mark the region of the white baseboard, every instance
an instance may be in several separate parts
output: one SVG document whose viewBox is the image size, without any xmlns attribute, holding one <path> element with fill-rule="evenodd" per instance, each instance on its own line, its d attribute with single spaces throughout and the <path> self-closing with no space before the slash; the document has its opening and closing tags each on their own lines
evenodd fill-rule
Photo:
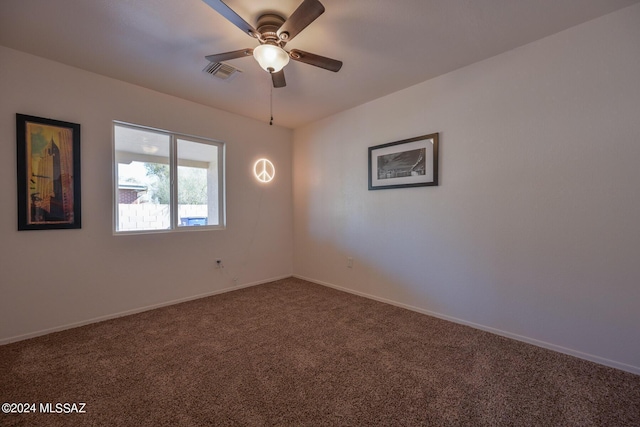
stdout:
<svg viewBox="0 0 640 427">
<path fill-rule="evenodd" d="M 244 284 L 196 295 L 142 307 L 102 316 L 46 329 L 21 335 L 0 339 L 0 345 L 3 345 L 32 338 L 49 334 L 90 324 L 113 319 L 164 307 L 228 292 L 271 282 L 291 277 L 291 275 L 286 275 L 255 282 Z"/>
<path fill-rule="evenodd" d="M 396 306 L 416 312 L 467 326 L 530 344 L 547 349 L 572 356 L 606 366 L 635 374 L 640 376 L 640 367 L 635 366 L 589 354 L 578 351 L 535 339 L 490 327 L 434 312 L 384 298 L 346 288 L 329 283 L 294 274 L 293 277 L 338 290 Z"/>
</svg>

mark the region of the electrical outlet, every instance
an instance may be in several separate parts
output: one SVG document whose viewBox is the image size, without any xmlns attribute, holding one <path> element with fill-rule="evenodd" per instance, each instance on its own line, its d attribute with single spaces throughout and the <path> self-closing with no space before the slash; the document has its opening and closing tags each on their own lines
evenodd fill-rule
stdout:
<svg viewBox="0 0 640 427">
<path fill-rule="evenodd" d="M 216 268 L 223 268 L 222 260 L 220 259 L 216 259 Z"/>
<path fill-rule="evenodd" d="M 238 283 L 238 279 L 239 278 L 235 277 L 231 280 L 233 281 L 233 285 L 237 285 Z"/>
<path fill-rule="evenodd" d="M 347 257 L 347 267 L 349 268 L 353 268 L 353 258 L 351 257 Z"/>
</svg>

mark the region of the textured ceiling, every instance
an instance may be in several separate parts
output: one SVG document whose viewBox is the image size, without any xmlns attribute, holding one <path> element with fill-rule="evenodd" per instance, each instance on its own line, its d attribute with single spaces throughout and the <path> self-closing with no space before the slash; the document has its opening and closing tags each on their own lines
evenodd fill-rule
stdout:
<svg viewBox="0 0 640 427">
<path fill-rule="evenodd" d="M 294 128 L 547 36 L 640 1 L 632 0 L 321 0 L 327 11 L 288 44 L 287 48 L 295 48 L 344 61 L 342 71 L 335 73 L 293 61 L 285 68 L 287 87 L 273 90 L 275 124 Z M 249 37 L 200 0 L 0 0 L 0 44 L 12 48 L 210 106 L 264 121 L 269 121 L 270 76 L 250 57 L 228 61 L 244 72 L 230 83 L 218 80 L 201 71 L 207 64 L 206 55 L 257 46 L 257 41 Z M 252 25 L 263 12 L 275 12 L 289 17 L 301 0 L 228 0 L 227 4 Z"/>
</svg>

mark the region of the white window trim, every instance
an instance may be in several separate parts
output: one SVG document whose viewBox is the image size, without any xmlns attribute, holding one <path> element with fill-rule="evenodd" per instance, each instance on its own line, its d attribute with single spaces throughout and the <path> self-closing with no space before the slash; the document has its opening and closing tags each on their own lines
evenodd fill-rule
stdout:
<svg viewBox="0 0 640 427">
<path fill-rule="evenodd" d="M 128 235 L 186 232 L 221 230 L 226 230 L 226 143 L 213 139 L 170 131 L 152 127 L 115 120 L 112 123 L 112 202 L 113 210 L 112 233 L 117 236 Z M 115 143 L 115 126 L 120 126 L 138 130 L 145 130 L 167 134 L 170 138 L 170 153 L 169 157 L 170 171 L 170 190 L 171 194 L 170 215 L 170 229 L 144 230 L 130 230 L 118 231 L 118 194 L 117 167 Z M 179 221 L 178 214 L 177 194 L 178 189 L 174 184 L 177 179 L 177 167 L 173 167 L 177 156 L 177 139 L 217 146 L 220 151 L 217 171 L 219 186 L 218 197 L 219 225 L 191 226 L 178 226 Z"/>
</svg>

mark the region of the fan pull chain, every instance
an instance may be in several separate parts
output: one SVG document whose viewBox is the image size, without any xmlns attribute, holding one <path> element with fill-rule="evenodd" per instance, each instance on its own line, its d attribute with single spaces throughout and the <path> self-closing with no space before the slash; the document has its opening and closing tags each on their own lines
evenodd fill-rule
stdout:
<svg viewBox="0 0 640 427">
<path fill-rule="evenodd" d="M 271 84 L 270 87 L 270 125 L 273 125 L 273 87 Z"/>
</svg>

